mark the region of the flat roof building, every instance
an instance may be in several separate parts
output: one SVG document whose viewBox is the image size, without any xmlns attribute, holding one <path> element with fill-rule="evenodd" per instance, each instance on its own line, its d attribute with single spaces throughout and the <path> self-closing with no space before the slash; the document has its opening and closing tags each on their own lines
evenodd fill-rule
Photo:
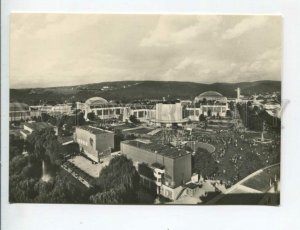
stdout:
<svg viewBox="0 0 300 230">
<path fill-rule="evenodd" d="M 150 183 L 151 181 L 155 183 L 157 187 L 157 193 L 162 195 L 170 199 L 175 200 L 180 191 L 183 185 L 191 180 L 192 171 L 191 166 L 191 152 L 168 145 L 158 144 L 160 143 L 154 143 L 148 140 L 141 140 L 138 139 L 134 140 L 125 141 L 121 142 L 121 153 L 125 155 L 130 159 L 132 159 L 136 167 L 139 168 L 139 165 L 146 164 L 152 171 L 155 179 L 142 175 L 142 182 Z"/>
<path fill-rule="evenodd" d="M 44 129 L 50 128 L 56 131 L 54 126 L 49 123 L 45 122 L 25 122 L 23 126 L 23 130 L 20 131 L 21 135 L 26 139 L 32 132 L 36 131 L 40 131 Z"/>
<path fill-rule="evenodd" d="M 114 149 L 114 133 L 110 131 L 91 126 L 79 126 L 81 127 L 76 127 L 74 135 L 74 141 L 79 144 L 80 150 L 87 156 L 91 159 L 97 162 L 100 162 L 100 158 L 110 154 L 112 149 Z"/>
</svg>

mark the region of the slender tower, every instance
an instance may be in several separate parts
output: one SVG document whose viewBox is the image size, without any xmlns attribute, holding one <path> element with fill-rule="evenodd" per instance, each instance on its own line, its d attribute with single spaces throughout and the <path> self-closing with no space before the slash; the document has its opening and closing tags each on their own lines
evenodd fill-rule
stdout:
<svg viewBox="0 0 300 230">
<path fill-rule="evenodd" d="M 237 93 L 237 101 L 241 100 L 240 99 L 240 88 L 238 88 L 236 89 Z"/>
</svg>

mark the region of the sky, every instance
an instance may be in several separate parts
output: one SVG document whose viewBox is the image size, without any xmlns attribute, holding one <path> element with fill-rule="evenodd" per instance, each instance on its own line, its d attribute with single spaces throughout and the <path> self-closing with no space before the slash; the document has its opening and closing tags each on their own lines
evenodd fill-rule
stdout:
<svg viewBox="0 0 300 230">
<path fill-rule="evenodd" d="M 49 87 L 75 85 L 110 81 L 139 80 L 186 81 L 205 83 L 226 82 L 239 82 L 263 80 L 281 80 L 282 44 L 282 18 L 278 16 L 264 16 L 192 15 L 98 14 L 30 14 L 16 13 L 11 15 L 10 40 L 10 88 Z"/>
</svg>

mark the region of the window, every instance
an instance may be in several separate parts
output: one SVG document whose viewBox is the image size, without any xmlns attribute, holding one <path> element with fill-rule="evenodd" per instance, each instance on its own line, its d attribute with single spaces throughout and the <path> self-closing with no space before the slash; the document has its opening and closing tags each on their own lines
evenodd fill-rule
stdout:
<svg viewBox="0 0 300 230">
<path fill-rule="evenodd" d="M 138 113 L 138 117 L 144 117 L 144 112 L 143 111 L 139 111 Z"/>
</svg>

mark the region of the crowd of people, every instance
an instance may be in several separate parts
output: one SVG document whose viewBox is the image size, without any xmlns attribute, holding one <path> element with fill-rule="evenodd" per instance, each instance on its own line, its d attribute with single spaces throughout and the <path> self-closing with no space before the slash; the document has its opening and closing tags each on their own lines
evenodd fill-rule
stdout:
<svg viewBox="0 0 300 230">
<path fill-rule="evenodd" d="M 263 167 L 277 163 L 280 161 L 280 135 L 275 132 L 269 132 L 266 134 L 271 141 L 269 144 L 255 143 L 254 139 L 259 137 L 262 134 L 253 132 L 241 132 L 237 130 L 231 130 L 233 131 L 220 133 L 210 132 L 212 133 L 195 132 L 191 137 L 196 141 L 208 143 L 214 145 L 216 149 L 212 154 L 218 165 L 218 169 L 214 174 L 212 179 L 220 179 L 233 184 L 255 171 Z"/>
</svg>

